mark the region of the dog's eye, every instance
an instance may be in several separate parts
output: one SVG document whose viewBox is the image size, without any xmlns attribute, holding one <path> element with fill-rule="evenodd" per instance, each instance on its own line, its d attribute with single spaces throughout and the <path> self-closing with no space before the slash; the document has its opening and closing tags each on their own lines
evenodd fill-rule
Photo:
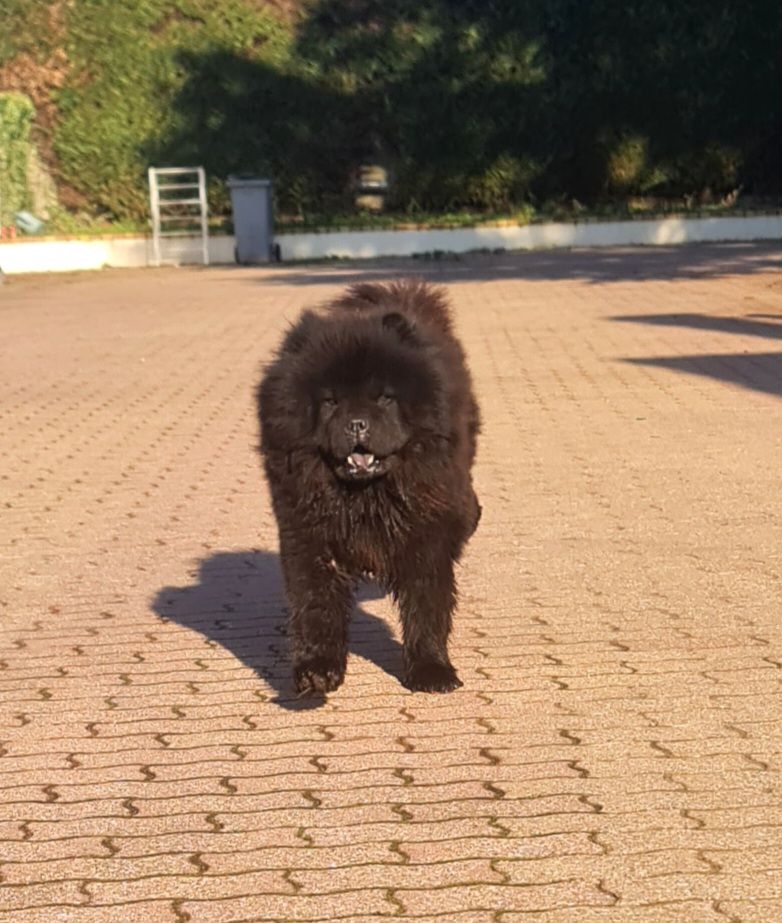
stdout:
<svg viewBox="0 0 782 923">
<path fill-rule="evenodd" d="M 381 406 L 389 406 L 396 402 L 396 398 L 393 394 L 389 393 L 382 393 L 377 399 L 377 403 Z"/>
<path fill-rule="evenodd" d="M 330 395 L 326 395 L 321 398 L 321 405 L 326 408 L 332 408 L 337 406 L 337 401 L 334 396 Z"/>
</svg>

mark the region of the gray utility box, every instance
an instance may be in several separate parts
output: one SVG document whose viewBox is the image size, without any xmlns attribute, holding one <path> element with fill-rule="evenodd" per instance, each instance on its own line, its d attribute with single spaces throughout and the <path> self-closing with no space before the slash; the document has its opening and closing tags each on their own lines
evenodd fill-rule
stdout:
<svg viewBox="0 0 782 923">
<path fill-rule="evenodd" d="M 273 184 L 271 180 L 240 176 L 229 176 L 226 183 L 231 195 L 235 240 L 235 259 L 238 264 L 250 264 L 265 263 L 276 258 L 276 249 L 273 244 L 273 221 L 272 194 Z"/>
</svg>

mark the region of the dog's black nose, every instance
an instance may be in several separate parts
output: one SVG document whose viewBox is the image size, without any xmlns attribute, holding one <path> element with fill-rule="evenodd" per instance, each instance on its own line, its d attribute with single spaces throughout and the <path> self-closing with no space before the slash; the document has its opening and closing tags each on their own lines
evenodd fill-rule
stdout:
<svg viewBox="0 0 782 923">
<path fill-rule="evenodd" d="M 347 433 L 357 437 L 365 435 L 369 429 L 368 421 L 364 419 L 355 419 L 350 420 L 346 428 Z"/>
</svg>

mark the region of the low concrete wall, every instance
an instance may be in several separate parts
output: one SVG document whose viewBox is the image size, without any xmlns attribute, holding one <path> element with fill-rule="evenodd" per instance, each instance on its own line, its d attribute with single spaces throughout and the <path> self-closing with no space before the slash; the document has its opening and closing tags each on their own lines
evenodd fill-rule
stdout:
<svg viewBox="0 0 782 923">
<path fill-rule="evenodd" d="M 24 273 L 81 271 L 108 268 L 145 267 L 153 264 L 153 250 L 151 237 L 107 237 L 92 239 L 21 239 L 0 243 L 0 270 L 7 274 Z M 200 262 L 200 238 L 184 238 L 166 242 L 166 262 L 181 264 Z M 209 239 L 210 260 L 215 263 L 233 263 L 234 238 L 222 236 Z"/>
<path fill-rule="evenodd" d="M 565 222 L 539 223 L 521 226 L 487 226 L 458 229 L 428 229 L 361 231 L 335 231 L 278 234 L 275 239 L 280 246 L 283 261 L 331 258 L 367 258 L 387 256 L 406 256 L 433 251 L 460 252 L 483 249 L 521 250 L 525 249 L 643 245 L 666 245 L 701 242 L 782 239 L 782 215 L 763 215 L 754 217 L 671 218 L 624 221 L 571 223 Z M 144 267 L 152 264 L 152 244 L 149 238 L 118 237 L 86 240 L 23 239 L 0 243 L 0 268 L 6 274 L 90 270 L 108 267 Z M 194 238 L 167 242 L 167 262 L 200 263 L 200 241 Z M 210 262 L 217 264 L 234 263 L 234 237 L 220 236 L 209 240 Z"/>
<path fill-rule="evenodd" d="M 782 215 L 750 217 L 690 218 L 675 217 L 651 220 L 572 223 L 556 222 L 525 225 L 452 229 L 329 232 L 279 235 L 283 260 L 346 257 L 408 256 L 417 253 L 437 251 L 458 252 L 480 249 L 522 250 L 527 249 L 643 245 L 668 245 L 691 242 L 724 241 L 742 241 L 782 238 Z"/>
</svg>

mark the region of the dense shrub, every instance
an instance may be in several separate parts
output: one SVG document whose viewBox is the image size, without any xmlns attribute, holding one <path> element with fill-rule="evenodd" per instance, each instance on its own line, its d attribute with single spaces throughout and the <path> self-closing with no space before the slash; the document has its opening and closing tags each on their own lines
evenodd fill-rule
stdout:
<svg viewBox="0 0 782 923">
<path fill-rule="evenodd" d="M 782 147 L 782 5 L 770 0 L 659 0 L 655 3 L 561 0 L 307 0 L 272 3 L 261 0 L 75 0 L 40 3 L 5 0 L 12 27 L 0 42 L 0 81 L 24 55 L 40 54 L 52 37 L 44 12 L 56 6 L 69 66 L 64 84 L 53 92 L 58 107 L 51 134 L 61 182 L 96 211 L 123 218 L 144 217 L 147 207 L 145 172 L 149 165 L 202 163 L 210 175 L 212 208 L 228 207 L 222 180 L 232 171 L 274 176 L 280 208 L 295 213 L 344 210 L 352 200 L 351 182 L 360 163 L 380 160 L 393 179 L 388 206 L 408 211 L 468 208 L 503 209 L 545 200 L 603 201 L 640 194 L 720 196 L 739 186 L 754 192 L 782 192 L 779 152 Z"/>
<path fill-rule="evenodd" d="M 31 101 L 26 96 L 16 93 L 0 93 L 0 224 L 12 222 L 13 215 L 21 209 L 29 207 L 30 199 L 28 184 L 28 166 L 30 151 L 29 133 L 34 111 Z"/>
<path fill-rule="evenodd" d="M 181 163 L 194 159 L 199 163 L 209 160 L 211 134 L 201 129 L 231 133 L 237 126 L 231 124 L 232 113 L 222 110 L 220 72 L 200 84 L 199 112 L 205 116 L 203 125 L 194 120 L 193 110 L 182 106 L 180 95 L 193 79 L 193 68 L 216 58 L 229 63 L 254 62 L 279 72 L 284 68 L 292 35 L 258 5 L 238 0 L 138 0 L 130 5 L 109 0 L 74 0 L 68 14 L 67 52 L 71 67 L 67 85 L 58 95 L 60 122 L 54 138 L 62 179 L 80 192 L 93 206 L 117 217 L 141 217 L 147 213 L 146 169 L 164 156 L 170 136 L 187 137 L 187 141 L 171 151 L 171 158 Z"/>
</svg>

